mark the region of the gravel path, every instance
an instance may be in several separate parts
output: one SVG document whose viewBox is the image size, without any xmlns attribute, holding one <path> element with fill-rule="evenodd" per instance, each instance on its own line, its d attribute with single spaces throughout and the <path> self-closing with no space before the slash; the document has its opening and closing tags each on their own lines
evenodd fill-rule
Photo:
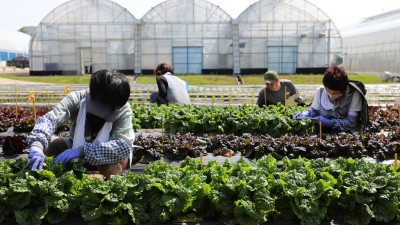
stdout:
<svg viewBox="0 0 400 225">
<path fill-rule="evenodd" d="M 21 81 L 17 80 L 8 79 L 4 78 L 0 78 L 0 84 L 5 85 L 29 85 L 27 84 L 32 85 L 51 85 L 50 83 L 36 82 Z"/>
</svg>

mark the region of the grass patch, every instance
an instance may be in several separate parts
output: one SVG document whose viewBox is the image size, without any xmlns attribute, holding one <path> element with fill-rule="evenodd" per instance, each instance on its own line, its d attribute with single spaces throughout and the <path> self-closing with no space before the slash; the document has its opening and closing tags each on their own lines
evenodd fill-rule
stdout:
<svg viewBox="0 0 400 225">
<path fill-rule="evenodd" d="M 377 75 L 359 74 L 349 74 L 349 79 L 361 81 L 366 84 L 380 84 L 385 83 L 383 82 L 382 81 L 381 76 Z M 387 83 L 394 83 L 392 82 L 386 82 Z"/>
<path fill-rule="evenodd" d="M 0 75 L 1 78 L 34 82 L 40 82 L 56 84 L 89 84 L 90 76 L 87 75 L 83 76 L 79 75 L 73 76 L 31 76 L 24 74 L 26 75 Z M 183 81 L 188 81 L 189 85 L 237 85 L 236 76 L 232 75 L 178 75 Z M 280 75 L 280 79 L 289 79 L 295 84 L 322 84 L 322 74 L 312 75 L 295 74 L 291 75 Z M 366 84 L 381 84 L 382 82 L 380 76 L 365 74 L 349 74 L 349 78 L 352 79 L 361 81 Z M 263 85 L 263 74 L 258 75 L 241 75 L 246 85 Z M 136 81 L 137 84 L 156 84 L 155 75 L 139 75 Z M 133 77 L 128 75 L 128 79 L 131 81 Z"/>
<path fill-rule="evenodd" d="M 55 84 L 89 84 L 90 78 L 90 76 L 83 76 L 79 75 L 73 76 L 30 76 L 26 74 L 22 75 L 0 75 L 0 78 L 3 78 L 15 80 L 33 82 L 39 82 Z"/>
<path fill-rule="evenodd" d="M 185 81 L 188 81 L 189 85 L 237 85 L 236 77 L 232 75 L 177 75 L 177 78 L 178 77 Z M 155 75 L 142 75 L 137 78 L 136 83 L 139 84 L 155 84 L 156 80 Z"/>
</svg>

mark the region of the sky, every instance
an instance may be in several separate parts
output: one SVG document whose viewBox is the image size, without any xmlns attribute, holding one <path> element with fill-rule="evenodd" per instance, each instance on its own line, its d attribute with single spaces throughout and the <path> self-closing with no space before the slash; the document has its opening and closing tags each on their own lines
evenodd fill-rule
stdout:
<svg viewBox="0 0 400 225">
<path fill-rule="evenodd" d="M 347 25 L 360 19 L 396 9 L 400 9 L 400 1 L 398 0 L 340 0 L 307 0 L 321 9 L 328 15 L 339 29 Z M 0 22 L 0 30 L 17 30 L 25 26 L 37 26 L 46 15 L 58 6 L 69 0 L 0 0 L 1 5 Z M 152 8 L 166 0 L 112 0 L 127 9 L 137 18 L 140 18 Z M 218 6 L 226 12 L 233 18 L 237 18 L 246 8 L 258 0 L 207 0 Z"/>
</svg>

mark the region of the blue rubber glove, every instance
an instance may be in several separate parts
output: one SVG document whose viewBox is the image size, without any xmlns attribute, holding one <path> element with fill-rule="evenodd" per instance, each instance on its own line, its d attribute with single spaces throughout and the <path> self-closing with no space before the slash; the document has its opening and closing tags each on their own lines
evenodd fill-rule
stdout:
<svg viewBox="0 0 400 225">
<path fill-rule="evenodd" d="M 334 121 L 323 116 L 316 116 L 318 117 L 314 117 L 313 120 L 313 121 L 317 123 L 321 122 L 323 126 L 330 127 L 334 126 Z"/>
<path fill-rule="evenodd" d="M 32 166 L 31 169 L 33 171 L 38 170 L 42 170 L 43 168 L 45 157 L 45 156 L 42 149 L 36 146 L 31 146 L 29 152 L 28 159 L 29 159 L 25 167 L 26 168 Z"/>
<path fill-rule="evenodd" d="M 60 162 L 65 164 L 69 162 L 71 160 L 76 158 L 80 158 L 81 153 L 79 148 L 71 148 L 73 149 L 68 149 L 63 152 L 57 156 L 54 160 L 54 163 L 60 163 Z"/>
<path fill-rule="evenodd" d="M 301 113 L 296 114 L 292 117 L 295 119 L 304 119 L 309 118 L 309 111 L 307 111 L 309 110 L 305 111 Z"/>
</svg>

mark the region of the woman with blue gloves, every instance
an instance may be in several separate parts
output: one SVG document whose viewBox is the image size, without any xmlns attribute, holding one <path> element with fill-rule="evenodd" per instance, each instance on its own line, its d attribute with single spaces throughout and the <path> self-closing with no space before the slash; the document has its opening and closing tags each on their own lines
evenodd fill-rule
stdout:
<svg viewBox="0 0 400 225">
<path fill-rule="evenodd" d="M 349 132 L 353 132 L 360 129 L 361 125 L 360 120 L 360 115 L 363 108 L 362 106 L 364 97 L 362 95 L 354 86 L 350 84 L 347 74 L 343 68 L 335 66 L 327 69 L 323 78 L 323 87 L 319 87 L 315 92 L 313 102 L 310 109 L 295 115 L 293 119 L 312 119 L 317 124 L 322 123 L 323 131 L 328 133 Z"/>
<path fill-rule="evenodd" d="M 45 156 L 56 156 L 53 162 L 65 164 L 74 159 L 84 159 L 87 165 L 93 167 L 108 179 L 112 175 L 121 175 L 123 170 L 128 168 L 130 164 L 129 159 L 133 150 L 133 144 L 135 136 L 132 126 L 132 110 L 128 102 L 130 95 L 130 85 L 124 74 L 107 70 L 102 70 L 94 73 L 91 78 L 88 90 L 79 91 L 73 92 L 67 95 L 50 111 L 43 116 L 38 118 L 34 128 L 28 136 L 29 153 L 27 167 L 31 167 L 32 170 L 42 170 L 44 163 Z M 56 128 L 68 122 L 71 123 L 69 136 L 65 138 L 61 137 L 53 138 Z"/>
</svg>

